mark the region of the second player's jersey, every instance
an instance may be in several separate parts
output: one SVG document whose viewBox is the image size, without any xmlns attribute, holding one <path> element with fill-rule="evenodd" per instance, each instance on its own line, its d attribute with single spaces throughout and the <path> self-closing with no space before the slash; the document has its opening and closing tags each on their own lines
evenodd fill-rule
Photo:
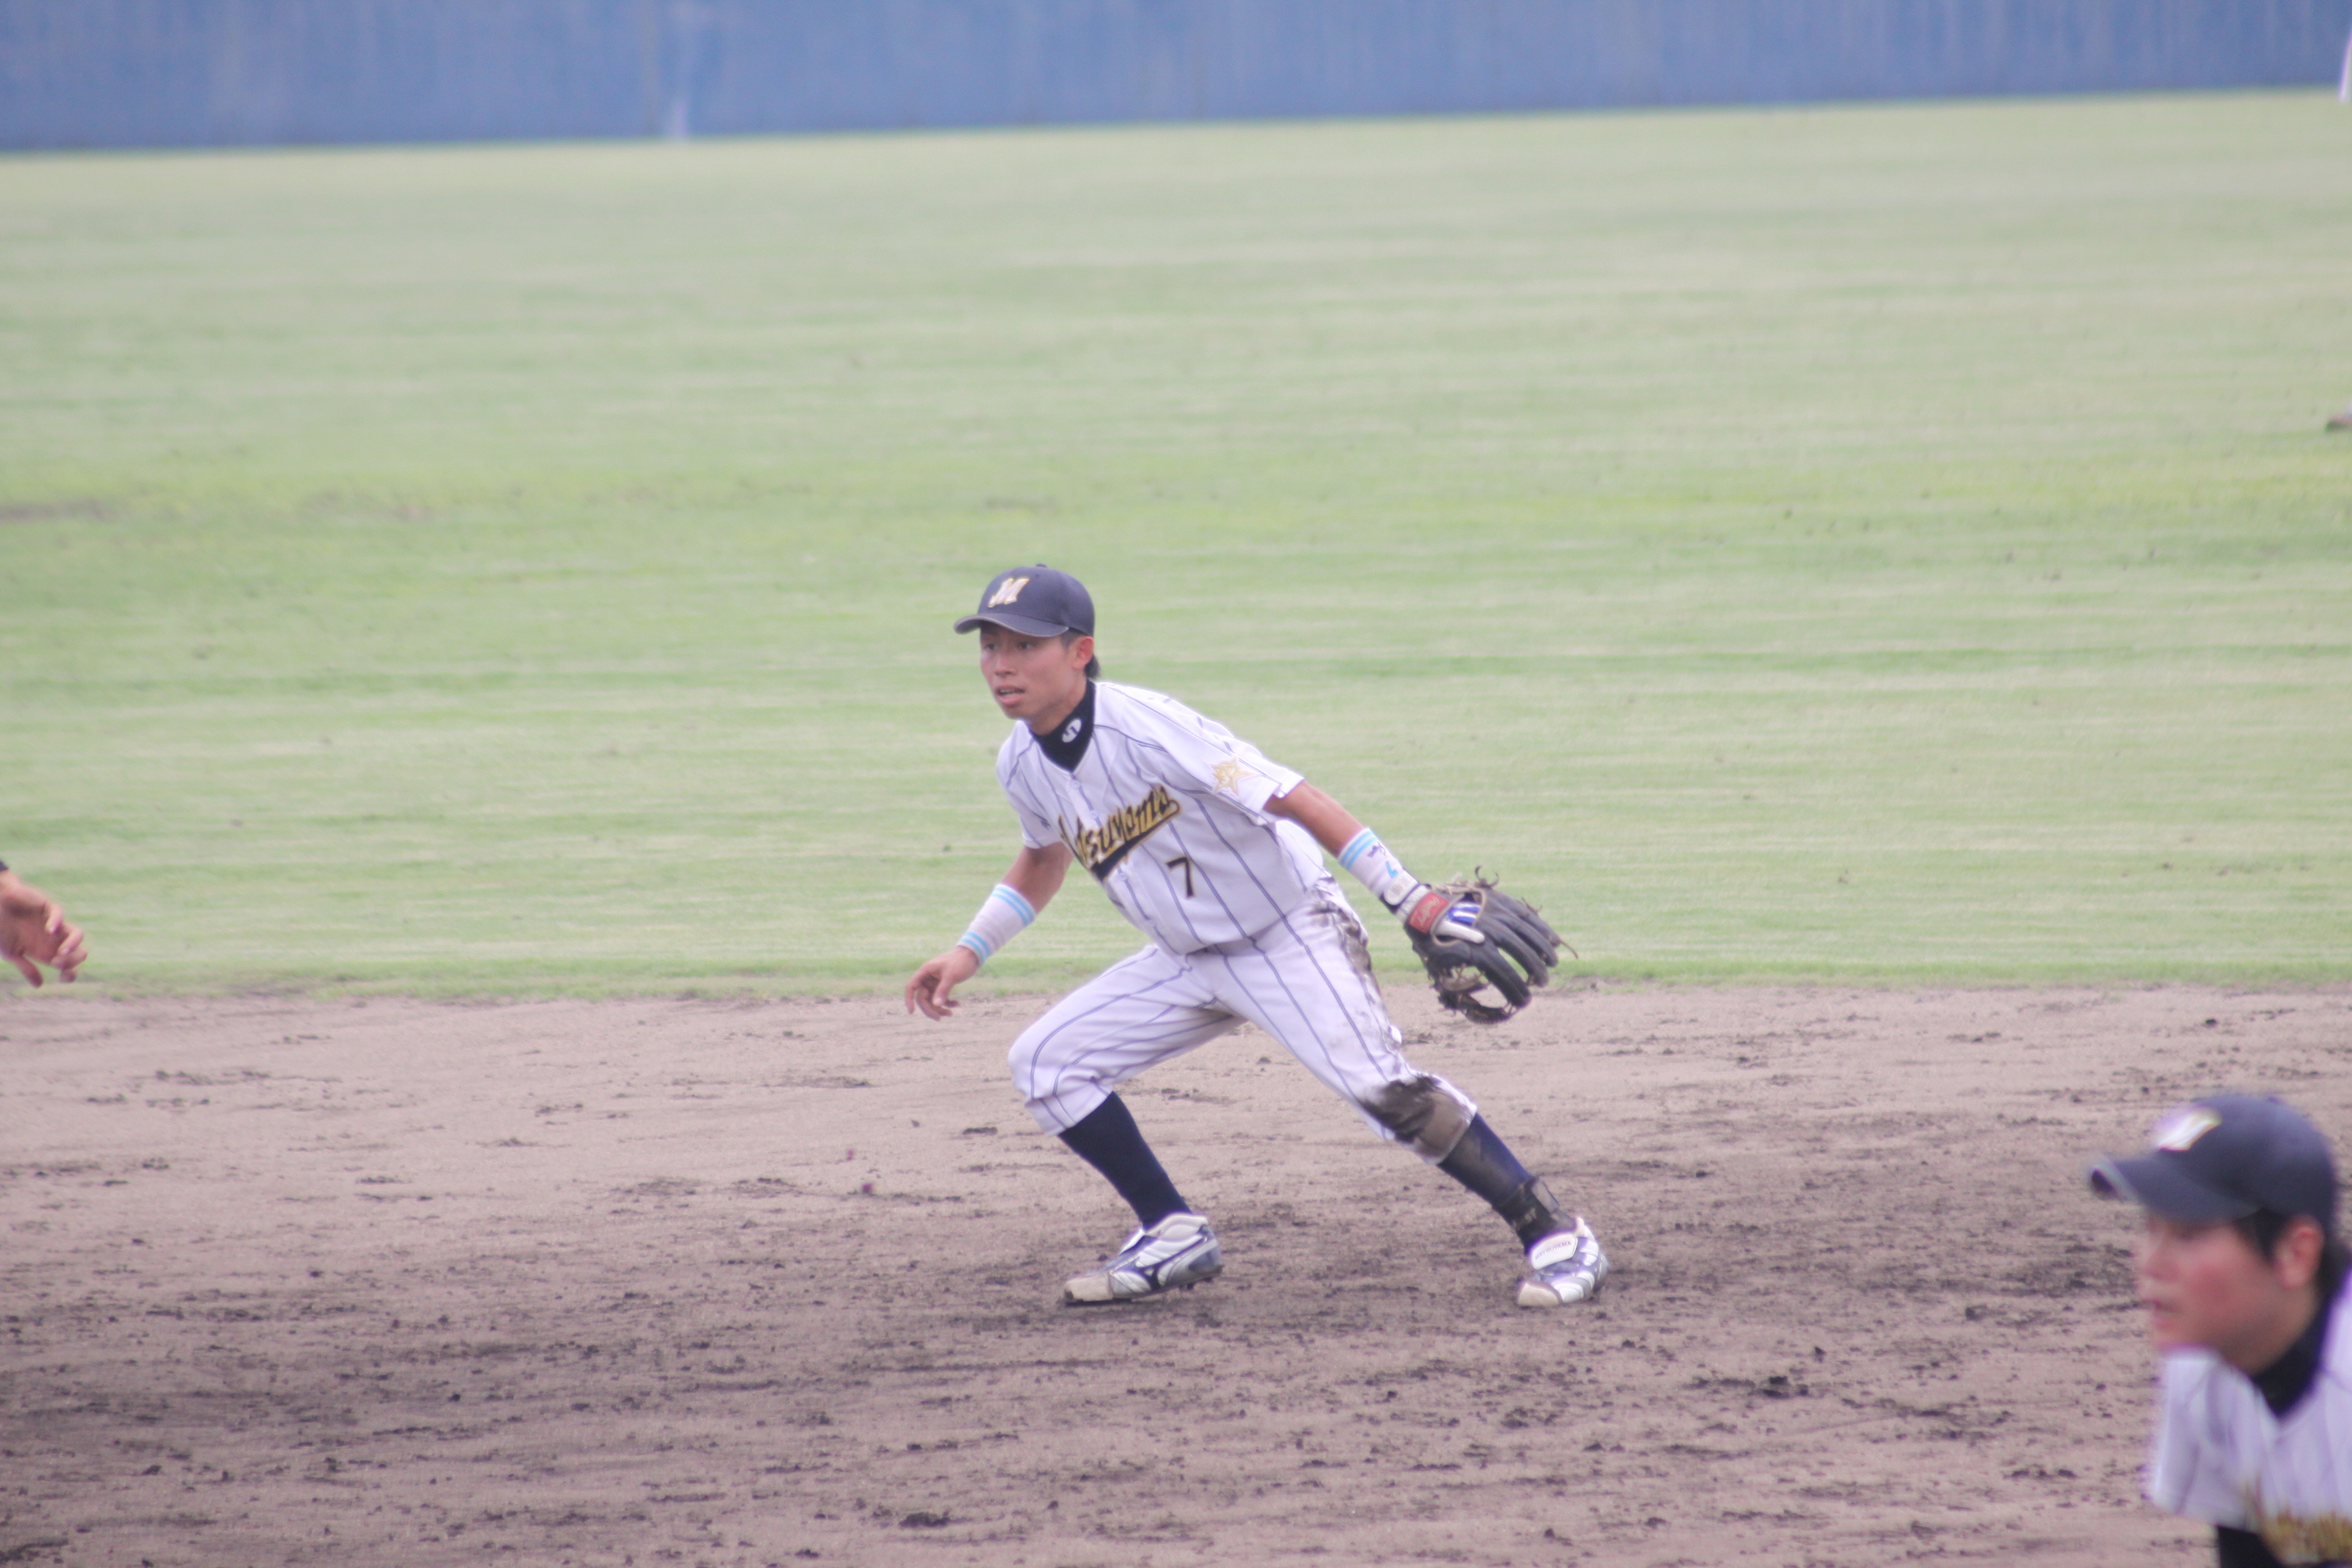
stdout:
<svg viewBox="0 0 2352 1568">
<path fill-rule="evenodd" d="M 1072 770 L 1056 763 L 1025 724 L 1016 723 L 999 754 L 998 776 L 1020 820 L 1024 844 L 1034 849 L 1065 843 L 1128 920 L 1157 942 L 1178 953 L 1248 939 L 1312 898 L 1328 882 L 1319 848 L 1303 827 L 1265 813 L 1266 802 L 1303 782 L 1301 774 L 1275 763 L 1222 725 L 1157 692 L 1097 680 L 1092 687 L 1091 734 L 1076 733 L 1085 747 Z"/>
<path fill-rule="evenodd" d="M 2147 1494 L 2158 1507 L 2189 1519 L 2256 1532 L 2284 1564 L 2352 1563 L 2352 1286 L 2344 1286 L 2330 1305 L 2319 1366 L 2306 1393 L 2280 1417 L 2273 1415 L 2255 1384 L 2207 1351 L 2179 1352 L 2166 1357 L 2162 1378 L 2162 1405 L 2147 1477 Z"/>
</svg>

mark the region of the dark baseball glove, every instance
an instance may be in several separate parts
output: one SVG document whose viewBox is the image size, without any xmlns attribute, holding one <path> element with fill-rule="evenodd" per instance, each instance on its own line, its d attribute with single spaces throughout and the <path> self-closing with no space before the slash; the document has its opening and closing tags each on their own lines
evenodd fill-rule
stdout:
<svg viewBox="0 0 2352 1568">
<path fill-rule="evenodd" d="M 1402 916 L 1409 938 L 1430 975 L 1442 1005 L 1478 1023 L 1495 1023 L 1509 1018 L 1528 1005 L 1533 988 L 1544 986 L 1559 961 L 1561 940 L 1533 906 L 1499 890 L 1491 880 L 1480 877 L 1425 888 Z M 1483 1000 L 1478 993 L 1489 991 L 1497 1000 Z"/>
</svg>

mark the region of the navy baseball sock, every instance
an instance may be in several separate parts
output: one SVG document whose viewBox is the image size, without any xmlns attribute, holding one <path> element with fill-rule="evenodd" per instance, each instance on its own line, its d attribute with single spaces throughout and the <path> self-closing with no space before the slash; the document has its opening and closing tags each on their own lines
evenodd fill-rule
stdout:
<svg viewBox="0 0 2352 1568">
<path fill-rule="evenodd" d="M 1475 1117 L 1452 1153 L 1437 1167 L 1487 1202 L 1513 1228 L 1523 1245 L 1528 1245 L 1565 1225 L 1566 1219 L 1543 1181 L 1530 1174 L 1482 1116 Z"/>
<path fill-rule="evenodd" d="M 1148 1227 L 1171 1214 L 1189 1210 L 1119 1097 L 1113 1093 L 1095 1110 L 1059 1135 L 1065 1143 L 1108 1181 L 1135 1211 L 1140 1226 Z"/>
</svg>

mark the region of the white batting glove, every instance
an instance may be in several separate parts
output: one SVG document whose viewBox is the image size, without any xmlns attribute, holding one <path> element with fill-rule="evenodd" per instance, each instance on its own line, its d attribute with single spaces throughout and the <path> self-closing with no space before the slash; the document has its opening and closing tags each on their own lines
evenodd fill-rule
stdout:
<svg viewBox="0 0 2352 1568">
<path fill-rule="evenodd" d="M 1485 937 L 1470 923 L 1454 919 L 1454 906 L 1447 897 L 1410 874 L 1370 829 L 1363 829 L 1338 856 L 1340 866 L 1357 877 L 1388 910 L 1398 917 L 1410 931 L 1472 942 L 1484 942 Z M 1475 921 L 1476 905 L 1466 907 L 1468 921 Z"/>
<path fill-rule="evenodd" d="M 1478 906 L 1470 903 L 1457 908 L 1448 895 L 1417 880 L 1391 910 L 1409 931 L 1436 937 L 1483 944 L 1486 939 L 1474 925 L 1455 918 L 1457 912 L 1475 921 Z"/>
</svg>

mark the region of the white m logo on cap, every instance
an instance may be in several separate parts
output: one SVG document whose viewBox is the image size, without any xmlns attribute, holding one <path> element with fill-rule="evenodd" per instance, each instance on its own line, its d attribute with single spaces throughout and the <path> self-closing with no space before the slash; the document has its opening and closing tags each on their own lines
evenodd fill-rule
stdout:
<svg viewBox="0 0 2352 1568">
<path fill-rule="evenodd" d="M 2171 1112 L 2157 1125 L 2150 1137 L 2153 1148 L 2176 1152 L 2187 1152 L 2205 1134 L 2221 1124 L 2221 1118 L 2205 1107 L 2190 1106 Z"/>
<path fill-rule="evenodd" d="M 985 607 L 998 607 L 1014 603 L 1022 591 L 1031 580 L 1028 576 L 1007 579 L 987 601 Z"/>
</svg>

